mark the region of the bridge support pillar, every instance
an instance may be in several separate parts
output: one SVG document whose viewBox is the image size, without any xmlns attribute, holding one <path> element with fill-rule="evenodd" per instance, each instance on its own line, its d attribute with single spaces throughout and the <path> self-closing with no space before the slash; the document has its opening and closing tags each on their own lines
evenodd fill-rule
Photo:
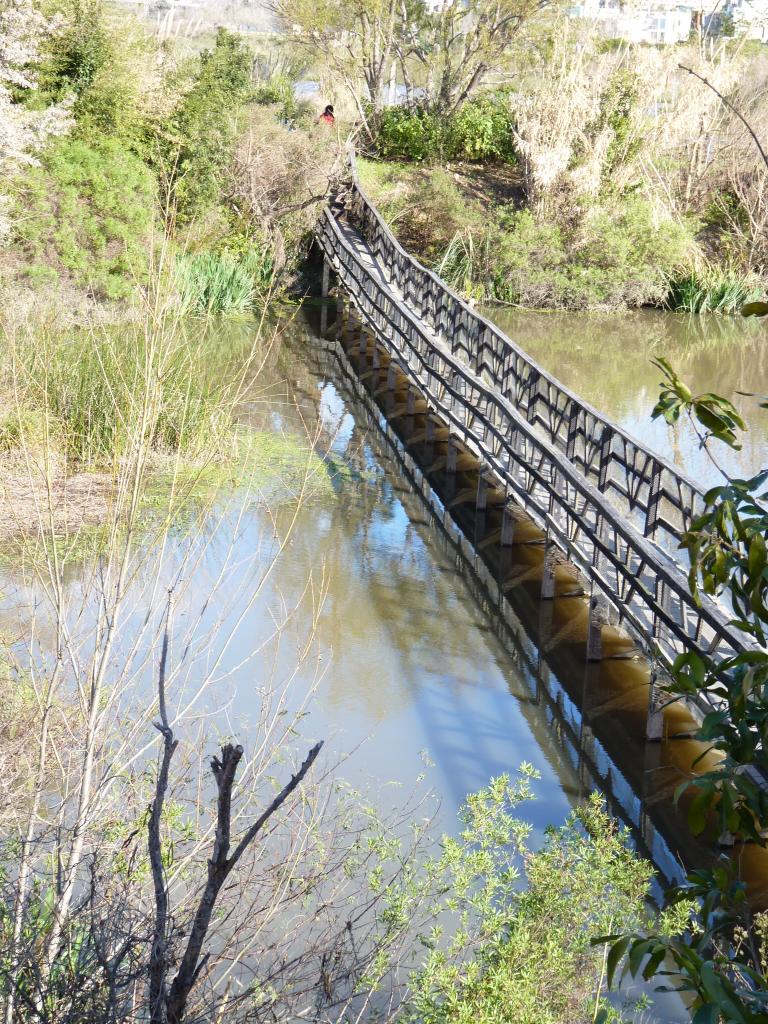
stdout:
<svg viewBox="0 0 768 1024">
<path fill-rule="evenodd" d="M 658 674 L 653 670 L 650 677 L 648 710 L 646 728 L 646 739 L 654 742 L 662 740 L 664 732 L 664 722 L 663 711 L 664 701 L 658 683 Z"/>
<path fill-rule="evenodd" d="M 601 661 L 603 657 L 602 638 L 602 612 L 599 599 L 593 595 L 590 600 L 587 640 L 587 660 L 591 662 Z"/>
<path fill-rule="evenodd" d="M 586 724 L 582 715 L 581 727 L 579 737 L 579 747 L 577 771 L 580 789 L 585 793 L 593 788 L 594 782 L 588 762 L 594 763 L 595 753 L 595 737 L 592 728 Z"/>
<path fill-rule="evenodd" d="M 515 525 L 515 521 L 510 504 L 507 502 L 504 506 L 502 516 L 500 543 L 502 547 L 511 547 L 514 541 Z"/>
<path fill-rule="evenodd" d="M 551 542 L 547 541 L 544 548 L 544 555 L 542 571 L 541 595 L 542 600 L 550 600 L 554 598 L 555 594 L 555 547 Z"/>
<path fill-rule="evenodd" d="M 334 331 L 335 339 L 340 342 L 342 340 L 345 315 L 346 310 L 344 294 L 339 284 L 337 284 L 336 293 L 336 319 L 334 325 Z"/>
<path fill-rule="evenodd" d="M 323 263 L 321 289 L 322 302 L 320 316 L 320 333 L 322 337 L 326 336 L 328 329 L 328 298 L 330 290 L 330 264 L 327 258 L 323 257 Z"/>
</svg>

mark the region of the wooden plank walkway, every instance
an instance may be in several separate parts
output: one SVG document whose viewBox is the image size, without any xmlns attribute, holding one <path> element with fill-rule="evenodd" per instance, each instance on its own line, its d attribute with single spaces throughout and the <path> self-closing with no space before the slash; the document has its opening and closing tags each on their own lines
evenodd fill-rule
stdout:
<svg viewBox="0 0 768 1024">
<path fill-rule="evenodd" d="M 729 655 L 754 643 L 729 623 L 728 611 L 707 596 L 699 607 L 688 591 L 687 572 L 676 557 L 678 538 L 702 503 L 701 493 L 685 474 L 600 414 L 544 370 L 491 323 L 476 313 L 440 280 L 401 248 L 353 175 L 347 198 L 324 209 L 315 232 L 329 268 L 390 361 L 387 384 L 393 388 L 395 369 L 407 377 L 413 398 L 422 400 L 429 416 L 448 426 L 454 455 L 460 446 L 480 462 L 479 488 L 503 487 L 509 511 L 501 531 L 505 543 L 512 544 L 514 524 L 511 507 L 518 504 L 546 535 L 546 543 L 558 549 L 579 571 L 591 596 L 597 638 L 606 603 L 653 660 L 667 667 L 679 653 L 690 649 Z"/>
</svg>

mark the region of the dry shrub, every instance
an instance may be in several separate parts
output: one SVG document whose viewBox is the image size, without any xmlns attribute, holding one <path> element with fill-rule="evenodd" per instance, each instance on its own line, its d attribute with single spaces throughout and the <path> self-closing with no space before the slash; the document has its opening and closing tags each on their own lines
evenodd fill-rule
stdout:
<svg viewBox="0 0 768 1024">
<path fill-rule="evenodd" d="M 324 125 L 315 125 L 305 128 L 290 128 L 276 120 L 274 110 L 269 107 L 256 107 L 251 110 L 249 124 L 235 155 L 230 184 L 230 197 L 237 208 L 246 212 L 264 233 L 274 252 L 275 270 L 279 272 L 296 261 L 317 220 L 318 215 L 342 169 L 345 149 L 338 137 Z"/>
</svg>

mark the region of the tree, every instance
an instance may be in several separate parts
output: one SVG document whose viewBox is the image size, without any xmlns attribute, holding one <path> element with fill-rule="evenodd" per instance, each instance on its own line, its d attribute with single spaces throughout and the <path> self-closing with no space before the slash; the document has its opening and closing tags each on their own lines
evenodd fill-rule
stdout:
<svg viewBox="0 0 768 1024">
<path fill-rule="evenodd" d="M 766 648 L 768 617 L 768 494 L 765 489 L 768 470 L 748 480 L 730 477 L 713 450 L 714 440 L 738 450 L 738 435 L 746 426 L 730 401 L 715 394 L 694 395 L 665 359 L 655 361 L 665 378 L 653 415 L 673 424 L 682 416 L 689 420 L 709 458 L 723 477 L 723 483 L 704 494 L 705 509 L 696 516 L 680 540 L 690 562 L 689 588 L 695 597 L 701 592 L 726 598 L 733 610 L 733 624 L 745 632 L 744 649 L 728 657 L 690 652 L 680 655 L 671 667 L 667 690 L 672 701 L 703 694 L 714 708 L 704 718 L 696 737 L 721 755 L 715 768 L 678 787 L 678 797 L 686 787 L 696 790 L 688 811 L 689 829 L 698 836 L 716 819 L 720 835 L 765 845 L 768 826 L 768 792 L 764 781 L 768 772 L 768 652 Z M 609 979 L 626 956 L 624 972 L 650 979 L 658 974 L 672 979 L 679 990 L 689 994 L 698 1023 L 763 1024 L 768 1020 L 768 914 L 752 914 L 744 884 L 737 879 L 730 861 L 708 869 L 692 871 L 683 884 L 667 893 L 667 906 L 689 908 L 693 926 L 673 937 L 652 933 L 610 937 Z M 747 313 L 764 314 L 763 303 L 744 308 Z"/>
<path fill-rule="evenodd" d="M 23 101 L 27 94 L 37 88 L 35 70 L 40 57 L 40 43 L 53 26 L 34 8 L 31 0 L 0 0 L 0 170 L 6 175 L 21 165 L 35 163 L 37 153 L 48 137 L 67 133 L 71 123 L 67 101 L 38 111 L 28 109 Z M 3 215 L 5 199 L 0 193 L 0 241 L 11 227 Z"/>
<path fill-rule="evenodd" d="M 550 0 L 451 0 L 436 12 L 429 11 L 424 2 L 409 6 L 402 0 L 402 42 L 398 42 L 398 54 L 406 85 L 412 94 L 415 90 L 411 65 L 419 69 L 420 84 L 424 91 L 424 103 L 429 109 L 444 115 L 451 115 L 494 73 L 501 71 L 508 57 L 511 45 L 534 15 L 549 5 Z"/>
<path fill-rule="evenodd" d="M 333 78 L 338 80 L 350 95 L 361 121 L 370 132 L 370 119 L 376 122 L 386 102 L 386 86 L 391 77 L 396 36 L 402 24 L 401 0 L 351 0 L 343 5 L 331 0 L 274 0 L 272 6 L 290 37 L 291 44 L 302 51 L 314 62 L 321 56 Z"/>
</svg>

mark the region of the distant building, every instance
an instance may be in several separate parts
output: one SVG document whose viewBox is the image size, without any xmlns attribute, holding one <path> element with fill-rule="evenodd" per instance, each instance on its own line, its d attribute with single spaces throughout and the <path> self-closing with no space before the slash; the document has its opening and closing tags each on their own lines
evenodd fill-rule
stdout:
<svg viewBox="0 0 768 1024">
<path fill-rule="evenodd" d="M 768 0 L 694 0 L 654 0 L 631 7 L 618 0 L 582 0 L 568 10 L 572 17 L 584 18 L 597 22 L 607 37 L 625 39 L 630 42 L 660 45 L 668 45 L 686 41 L 695 27 L 700 25 L 710 34 L 745 34 L 750 38 L 768 42 Z"/>
<path fill-rule="evenodd" d="M 598 22 L 606 37 L 625 39 L 632 43 L 673 44 L 686 40 L 690 34 L 692 25 L 692 7 L 682 4 L 672 4 L 654 3 L 639 7 L 627 8 L 617 0 L 583 0 L 577 5 L 569 8 L 569 15 Z"/>
<path fill-rule="evenodd" d="M 721 8 L 713 10 L 711 14 L 705 15 L 703 21 L 706 29 L 717 34 L 724 33 L 742 35 L 764 42 L 768 42 L 768 0 L 728 0 Z"/>
</svg>

